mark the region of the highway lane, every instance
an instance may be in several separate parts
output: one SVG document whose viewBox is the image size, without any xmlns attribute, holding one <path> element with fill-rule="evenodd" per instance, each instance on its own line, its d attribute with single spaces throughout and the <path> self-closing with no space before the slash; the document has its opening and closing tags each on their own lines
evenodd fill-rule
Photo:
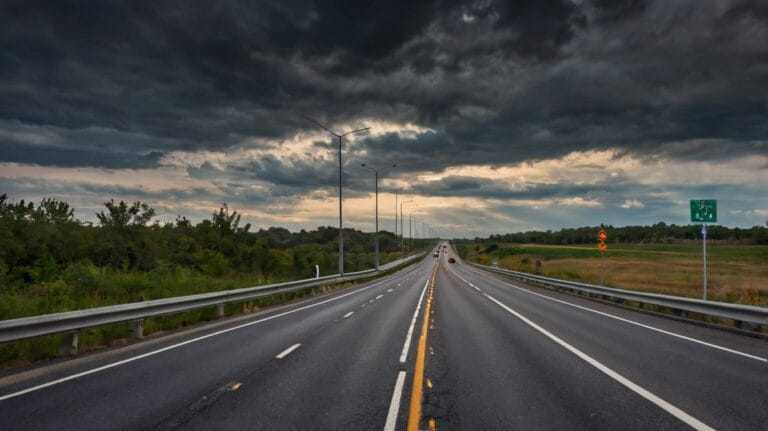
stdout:
<svg viewBox="0 0 768 431">
<path fill-rule="evenodd" d="M 515 289 L 509 285 L 520 285 L 459 263 L 442 265 L 438 273 L 434 305 L 434 330 L 430 332 L 430 344 L 435 353 L 427 362 L 427 374 L 431 376 L 432 389 L 426 389 L 423 426 L 433 417 L 439 429 L 683 429 L 712 427 L 718 429 L 764 429 L 768 417 L 766 342 L 672 321 L 537 288 Z M 589 311 L 569 304 L 608 313 L 665 330 L 681 332 L 745 354 L 741 355 L 672 336 Z"/>
<path fill-rule="evenodd" d="M 768 366 L 765 342 L 639 313 L 540 288 L 527 287 L 458 262 L 450 265 L 444 255 L 436 273 L 433 302 L 426 285 L 435 266 L 435 259 L 427 259 L 395 275 L 356 287 L 221 323 L 195 333 L 162 339 L 76 361 L 77 366 L 32 374 L 30 378 L 0 379 L 0 429 L 386 429 L 405 429 L 410 415 L 417 419 L 421 429 L 428 429 L 432 419 L 439 430 L 576 429 L 760 429 L 768 421 L 765 391 Z M 413 388 L 417 343 L 426 328 L 426 380 Z M 422 327 L 422 314 L 429 303 L 433 312 Z M 693 337 L 685 340 L 650 328 Z M 404 362 L 400 360 L 410 331 Z"/>
<path fill-rule="evenodd" d="M 0 429 L 257 429 L 384 429 L 396 385 L 402 371 L 412 369 L 412 355 L 402 364 L 400 358 L 412 316 L 434 266 L 434 258 L 427 259 L 397 274 L 361 286 L 296 304 L 218 329 L 143 350 L 136 350 L 119 358 L 128 362 L 113 366 L 115 359 L 90 361 L 76 368 L 39 375 L 0 388 Z M 391 425 L 404 428 L 406 408 L 396 410 Z M 85 375 L 25 393 L 18 392 L 78 374 Z M 406 392 L 410 383 L 406 377 L 400 388 Z M 109 368 L 87 374 L 101 365 Z"/>
</svg>

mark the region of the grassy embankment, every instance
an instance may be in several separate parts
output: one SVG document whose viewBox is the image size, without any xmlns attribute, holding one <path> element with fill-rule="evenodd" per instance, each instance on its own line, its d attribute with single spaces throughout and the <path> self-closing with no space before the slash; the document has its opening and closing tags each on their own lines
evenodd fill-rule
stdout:
<svg viewBox="0 0 768 431">
<path fill-rule="evenodd" d="M 605 254 L 605 286 L 649 292 L 690 297 L 701 297 L 703 280 L 702 255 L 701 242 L 693 242 L 671 245 L 609 244 L 609 249 Z M 555 278 L 599 284 L 601 259 L 594 246 L 566 246 L 527 244 L 481 244 L 470 243 L 460 245 L 460 252 L 466 260 L 484 264 L 496 263 L 501 268 L 530 273 L 536 273 L 536 261 L 541 261 L 540 274 Z M 708 249 L 708 299 L 712 300 L 752 305 L 768 306 L 768 246 L 720 245 L 709 244 Z"/>
<path fill-rule="evenodd" d="M 109 268 L 100 268 L 90 264 L 74 265 L 60 277 L 53 281 L 31 285 L 15 291 L 0 288 L 0 315 L 5 319 L 82 309 L 241 288 L 283 282 L 308 276 L 273 276 L 265 277 L 258 273 L 246 274 L 233 272 L 220 276 L 211 276 L 186 268 L 162 266 L 148 272 L 126 272 Z M 57 357 L 60 346 L 67 338 L 65 334 L 34 338 L 13 343 L 0 344 L 0 369 L 22 366 L 35 361 Z M 125 323 L 84 329 L 80 333 L 80 351 L 90 351 L 123 344 L 130 340 L 131 324 Z M 144 334 L 160 333 L 217 319 L 214 308 L 205 308 L 145 320 Z M 230 304 L 225 307 L 225 316 L 250 312 L 330 290 L 330 288 L 316 288 L 294 293 L 268 297 L 242 303 Z M 381 253 L 381 264 L 398 259 L 400 253 Z"/>
</svg>

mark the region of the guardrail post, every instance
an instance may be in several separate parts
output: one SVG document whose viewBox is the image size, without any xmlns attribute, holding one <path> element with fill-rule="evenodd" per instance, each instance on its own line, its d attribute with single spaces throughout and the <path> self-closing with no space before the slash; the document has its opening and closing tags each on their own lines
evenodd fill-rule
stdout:
<svg viewBox="0 0 768 431">
<path fill-rule="evenodd" d="M 761 332 L 762 326 L 761 324 L 743 321 L 739 321 L 737 320 L 734 322 L 736 327 L 740 329 L 745 330 L 757 332 Z"/>
<path fill-rule="evenodd" d="M 224 316 L 224 304 L 222 303 L 216 305 L 216 314 L 217 318 L 223 318 Z"/>
<path fill-rule="evenodd" d="M 133 322 L 133 325 L 132 329 L 131 334 L 133 338 L 141 339 L 144 338 L 143 330 L 144 326 L 144 319 L 138 319 Z"/>
<path fill-rule="evenodd" d="M 67 356 L 77 354 L 78 350 L 79 342 L 79 329 L 74 331 L 70 332 L 60 346 L 59 351 L 59 356 Z"/>
<path fill-rule="evenodd" d="M 687 318 L 687 314 L 688 314 L 686 310 L 678 309 L 674 309 L 672 310 L 674 314 L 675 315 L 679 317 L 686 318 Z"/>
</svg>

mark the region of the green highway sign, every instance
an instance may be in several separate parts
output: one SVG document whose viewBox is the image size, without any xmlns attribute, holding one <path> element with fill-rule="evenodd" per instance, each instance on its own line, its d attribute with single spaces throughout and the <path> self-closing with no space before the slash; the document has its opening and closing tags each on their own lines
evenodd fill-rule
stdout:
<svg viewBox="0 0 768 431">
<path fill-rule="evenodd" d="M 717 222 L 717 204 L 716 200 L 690 200 L 691 220 L 693 222 L 702 222 L 706 223 L 711 222 Z"/>
</svg>

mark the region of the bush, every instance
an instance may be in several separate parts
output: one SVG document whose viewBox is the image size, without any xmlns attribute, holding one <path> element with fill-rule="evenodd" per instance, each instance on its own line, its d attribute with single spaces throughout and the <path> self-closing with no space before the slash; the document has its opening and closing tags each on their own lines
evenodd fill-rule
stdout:
<svg viewBox="0 0 768 431">
<path fill-rule="evenodd" d="M 230 267 L 230 262 L 222 253 L 209 250 L 203 250 L 200 257 L 200 268 L 203 274 L 215 277 L 220 277 L 227 273 Z"/>
</svg>

